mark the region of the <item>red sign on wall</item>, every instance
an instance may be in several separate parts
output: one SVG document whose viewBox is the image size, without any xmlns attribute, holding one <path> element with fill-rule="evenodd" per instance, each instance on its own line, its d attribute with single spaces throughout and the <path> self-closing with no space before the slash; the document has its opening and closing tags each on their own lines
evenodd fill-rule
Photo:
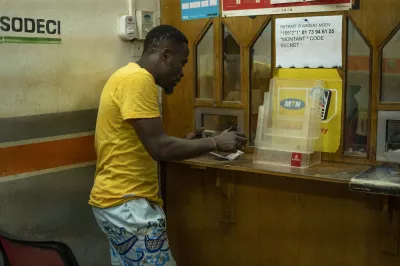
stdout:
<svg viewBox="0 0 400 266">
<path fill-rule="evenodd" d="M 287 1 L 289 3 L 277 3 L 283 1 L 265 0 L 222 0 L 222 16 L 249 16 L 271 14 L 296 13 L 313 12 L 333 11 L 344 10 L 351 10 L 353 0 L 333 0 L 301 1 L 297 2 Z"/>
</svg>

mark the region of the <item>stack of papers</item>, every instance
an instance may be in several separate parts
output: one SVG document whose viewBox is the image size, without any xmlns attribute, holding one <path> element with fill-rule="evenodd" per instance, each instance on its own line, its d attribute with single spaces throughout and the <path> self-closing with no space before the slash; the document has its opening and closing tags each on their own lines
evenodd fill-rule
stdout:
<svg viewBox="0 0 400 266">
<path fill-rule="evenodd" d="M 215 152 L 211 152 L 209 153 L 221 159 L 232 161 L 238 158 L 245 153 L 243 152 L 238 150 L 236 153 L 232 153 L 228 155 L 225 156 L 217 153 Z"/>
</svg>

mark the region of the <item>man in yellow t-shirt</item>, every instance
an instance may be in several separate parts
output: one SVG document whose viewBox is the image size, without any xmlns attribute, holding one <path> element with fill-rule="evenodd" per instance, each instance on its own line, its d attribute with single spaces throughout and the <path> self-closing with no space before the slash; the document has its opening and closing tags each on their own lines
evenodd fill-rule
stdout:
<svg viewBox="0 0 400 266">
<path fill-rule="evenodd" d="M 176 265 L 168 245 L 166 221 L 159 192 L 157 161 L 182 160 L 201 155 L 213 151 L 231 152 L 241 148 L 247 139 L 235 132 L 228 132 L 212 138 L 190 139 L 180 139 L 169 136 L 164 133 L 160 116 L 157 84 L 163 88 L 166 94 L 171 94 L 183 76 L 182 70 L 188 59 L 189 52 L 187 38 L 173 26 L 161 25 L 149 32 L 144 42 L 144 52 L 138 63 L 130 63 L 118 70 L 110 77 L 103 90 L 101 96 L 97 120 L 95 138 L 95 147 L 97 158 L 95 178 L 89 201 L 99 226 L 106 235 L 110 243 L 112 265 Z"/>
</svg>

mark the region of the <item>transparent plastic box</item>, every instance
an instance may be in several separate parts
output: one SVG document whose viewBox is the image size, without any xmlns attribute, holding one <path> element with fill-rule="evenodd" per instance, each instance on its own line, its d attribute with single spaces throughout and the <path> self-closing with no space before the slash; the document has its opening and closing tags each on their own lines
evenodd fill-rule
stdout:
<svg viewBox="0 0 400 266">
<path fill-rule="evenodd" d="M 321 115 L 323 112 L 322 97 L 324 93 L 324 81 L 318 80 L 303 80 L 271 79 L 270 91 L 265 93 L 264 98 L 264 104 L 259 107 L 259 113 L 255 143 L 254 162 L 258 163 L 305 168 L 320 163 L 321 159 Z"/>
</svg>

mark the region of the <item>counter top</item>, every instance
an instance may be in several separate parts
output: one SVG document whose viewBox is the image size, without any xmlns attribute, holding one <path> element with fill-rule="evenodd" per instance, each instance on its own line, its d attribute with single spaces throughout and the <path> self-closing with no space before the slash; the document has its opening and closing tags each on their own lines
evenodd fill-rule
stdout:
<svg viewBox="0 0 400 266">
<path fill-rule="evenodd" d="M 327 162 L 321 162 L 320 164 L 307 168 L 299 168 L 287 167 L 259 164 L 253 163 L 253 155 L 247 154 L 236 160 L 230 161 L 217 159 L 211 155 L 206 155 L 188 160 L 175 162 L 175 163 L 186 164 L 190 165 L 195 168 L 212 168 L 236 171 L 255 173 L 268 175 L 289 177 L 327 182 L 349 184 L 352 178 L 366 171 L 371 168 L 371 166 L 345 163 Z"/>
<path fill-rule="evenodd" d="M 376 167 L 372 167 L 367 171 L 353 178 L 350 183 L 350 190 L 354 191 L 386 195 L 391 196 L 400 196 L 400 172 L 390 166 L 380 166 Z"/>
</svg>

